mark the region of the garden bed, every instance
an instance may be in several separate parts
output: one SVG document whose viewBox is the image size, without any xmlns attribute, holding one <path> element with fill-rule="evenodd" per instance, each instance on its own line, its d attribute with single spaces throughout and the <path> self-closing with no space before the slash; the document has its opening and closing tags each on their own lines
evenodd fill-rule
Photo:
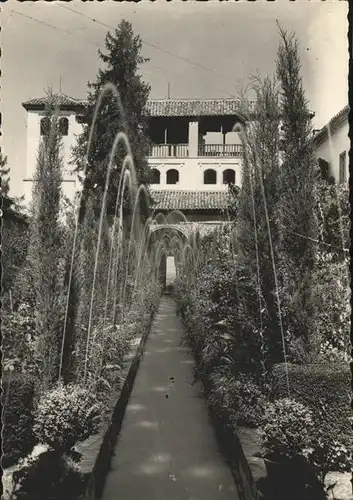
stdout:
<svg viewBox="0 0 353 500">
<path fill-rule="evenodd" d="M 92 500 L 100 497 L 103 491 L 105 481 L 110 465 L 111 458 L 122 423 L 134 381 L 154 317 L 153 311 L 146 320 L 142 335 L 133 337 L 129 354 L 125 357 L 121 377 L 121 389 L 111 399 L 108 405 L 110 411 L 105 415 L 99 432 L 75 446 L 75 451 L 80 454 L 80 460 L 75 469 L 77 473 L 77 479 L 81 486 L 77 489 L 81 492 L 76 495 L 71 492 L 70 500 Z M 46 460 L 43 454 L 49 453 L 46 446 L 37 446 L 30 455 L 16 465 L 4 470 L 3 479 L 3 489 L 7 491 L 1 500 L 13 500 L 11 495 L 14 490 L 13 475 L 27 465 L 31 457 L 42 457 L 45 462 Z"/>
<path fill-rule="evenodd" d="M 148 326 L 140 337 L 136 337 L 132 342 L 132 348 L 129 354 L 125 358 L 122 376 L 123 381 L 121 391 L 116 399 L 116 395 L 112 400 L 112 411 L 110 419 L 105 421 L 99 433 L 77 446 L 76 449 L 82 456 L 79 466 L 84 478 L 84 493 L 80 496 L 78 500 L 88 500 L 99 498 L 102 494 L 111 459 L 122 423 L 135 378 L 143 353 L 145 344 L 147 340 L 153 320 L 154 314 L 151 313 Z"/>
</svg>

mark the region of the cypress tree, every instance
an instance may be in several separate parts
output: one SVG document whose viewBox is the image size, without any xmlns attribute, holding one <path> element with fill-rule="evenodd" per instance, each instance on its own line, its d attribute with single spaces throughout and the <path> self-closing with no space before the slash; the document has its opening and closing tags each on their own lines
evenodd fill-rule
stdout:
<svg viewBox="0 0 353 500">
<path fill-rule="evenodd" d="M 79 136 L 77 145 L 74 149 L 74 158 L 78 171 L 82 171 L 84 167 L 84 160 L 87 150 L 89 136 L 94 116 L 94 110 L 101 91 L 106 84 L 113 84 L 118 90 L 123 108 L 123 112 L 119 107 L 115 98 L 111 91 L 104 95 L 98 114 L 88 158 L 88 164 L 84 183 L 83 202 L 83 208 L 88 197 L 104 189 L 108 164 L 115 136 L 120 131 L 125 131 L 128 136 L 134 160 L 138 183 L 147 183 L 149 179 L 149 172 L 147 160 L 149 145 L 147 133 L 146 105 L 151 87 L 143 81 L 139 71 L 139 66 L 148 60 L 141 55 L 142 43 L 141 38 L 134 34 L 131 24 L 123 19 L 113 33 L 108 32 L 105 41 L 106 53 L 99 51 L 99 57 L 105 65 L 104 69 L 99 69 L 96 81 L 88 84 L 88 103 L 84 118 L 85 125 L 83 133 Z M 114 168 L 112 172 L 107 207 L 109 213 L 113 213 L 121 171 L 123 159 L 127 152 L 124 146 L 120 145 L 117 150 L 114 160 Z"/>
<path fill-rule="evenodd" d="M 272 363 L 283 361 L 284 357 L 281 313 L 279 308 L 276 284 L 278 261 L 276 247 L 278 240 L 277 201 L 280 195 L 278 183 L 279 169 L 279 123 L 280 117 L 277 81 L 267 77 L 265 79 L 255 78 L 252 82 L 252 88 L 256 96 L 255 109 L 246 111 L 248 122 L 242 135 L 242 139 L 244 151 L 243 160 L 242 187 L 239 201 L 238 230 L 240 255 L 239 261 L 242 272 L 249 275 L 244 298 L 240 289 L 240 298 L 245 316 L 252 319 L 254 329 L 258 332 L 262 342 L 261 348 L 267 360 Z"/>
<path fill-rule="evenodd" d="M 27 272 L 31 278 L 36 315 L 36 333 L 38 361 L 40 365 L 41 385 L 43 390 L 47 389 L 58 377 L 61 332 L 60 323 L 62 319 L 63 307 L 63 279 L 64 269 L 61 249 L 62 245 L 62 232 L 59 222 L 63 162 L 61 151 L 62 144 L 58 129 L 58 122 L 54 107 L 54 101 L 50 98 L 46 113 L 50 126 L 47 135 L 43 136 L 38 152 L 36 172 L 34 178 L 32 202 L 32 218 L 30 226 L 30 238 L 28 255 Z"/>
<path fill-rule="evenodd" d="M 280 236 L 279 246 L 281 257 L 282 293 L 286 314 L 288 335 L 297 345 L 297 354 L 308 355 L 310 350 L 309 345 L 315 330 L 315 323 L 312 296 L 312 276 L 317 250 L 317 223 L 315 213 L 316 206 L 315 191 L 315 178 L 317 170 L 317 164 L 314 154 L 311 116 L 303 87 L 298 43 L 294 34 L 288 34 L 280 27 L 281 40 L 277 60 L 277 73 L 281 86 L 282 132 L 282 155 L 283 161 L 280 178 L 281 196 L 278 207 L 280 222 Z"/>
</svg>

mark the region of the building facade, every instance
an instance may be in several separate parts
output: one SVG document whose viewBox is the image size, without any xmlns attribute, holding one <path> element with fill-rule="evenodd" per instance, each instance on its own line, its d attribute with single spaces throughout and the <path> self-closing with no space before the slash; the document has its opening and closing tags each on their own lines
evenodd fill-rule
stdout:
<svg viewBox="0 0 353 500">
<path fill-rule="evenodd" d="M 314 139 L 315 149 L 315 153 L 323 172 L 325 176 L 330 177 L 338 184 L 348 182 L 349 172 L 349 151 L 350 147 L 349 132 L 349 124 L 348 120 L 349 114 L 349 106 L 347 105 L 326 124 L 323 128 L 316 132 Z"/>
<path fill-rule="evenodd" d="M 149 121 L 149 132 L 152 146 L 148 160 L 153 176 L 151 187 L 152 196 L 163 213 L 182 209 L 192 222 L 212 222 L 224 220 L 224 211 L 228 205 L 228 196 L 227 187 L 229 182 L 241 186 L 242 147 L 238 131 L 242 121 L 239 111 L 239 101 L 235 99 L 155 99 L 148 102 L 146 111 Z M 63 194 L 72 199 L 79 186 L 78 180 L 70 163 L 70 154 L 77 137 L 82 131 L 82 115 L 86 102 L 62 94 L 55 96 L 59 112 L 59 127 L 63 141 Z M 37 153 L 41 135 L 46 134 L 46 124 L 45 109 L 48 98 L 38 98 L 22 103 L 27 112 L 27 156 L 25 184 L 25 200 L 30 202 L 33 180 L 36 168 Z"/>
</svg>

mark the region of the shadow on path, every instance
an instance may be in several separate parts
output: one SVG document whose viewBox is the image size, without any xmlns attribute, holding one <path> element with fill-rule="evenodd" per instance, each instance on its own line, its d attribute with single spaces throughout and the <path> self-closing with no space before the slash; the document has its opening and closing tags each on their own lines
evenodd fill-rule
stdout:
<svg viewBox="0 0 353 500">
<path fill-rule="evenodd" d="M 206 404 L 198 384 L 193 384 L 193 359 L 181 342 L 183 327 L 175 311 L 175 304 L 172 298 L 163 295 L 158 313 L 155 318 L 129 401 L 115 452 L 102 496 L 104 500 L 238 500 L 238 495 L 231 472 L 220 453 L 214 432 L 209 420 Z"/>
</svg>

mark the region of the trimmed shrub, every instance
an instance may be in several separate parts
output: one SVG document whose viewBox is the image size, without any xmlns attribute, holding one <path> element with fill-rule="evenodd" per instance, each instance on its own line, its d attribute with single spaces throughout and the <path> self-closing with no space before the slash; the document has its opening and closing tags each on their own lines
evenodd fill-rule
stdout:
<svg viewBox="0 0 353 500">
<path fill-rule="evenodd" d="M 314 426 L 311 432 L 311 442 L 308 457 L 309 462 L 314 466 L 322 483 L 328 471 L 345 472 L 352 470 L 353 464 L 352 458 L 353 436 L 351 427 L 352 417 L 352 412 L 350 408 L 350 374 L 349 365 L 336 363 L 335 365 L 288 365 L 291 395 L 310 409 L 313 416 Z M 273 398 L 279 398 L 286 393 L 285 369 L 284 365 L 277 365 L 273 371 Z"/>
<path fill-rule="evenodd" d="M 23 375 L 17 374 L 11 375 L 11 373 L 3 378 L 2 384 L 3 390 L 2 401 L 3 405 L 2 416 L 3 427 L 2 434 L 2 444 L 3 448 L 2 467 L 5 468 L 12 466 L 20 459 L 28 455 L 32 450 L 35 444 L 35 437 L 32 430 L 33 426 L 33 405 L 34 385 L 33 381 Z"/>
<path fill-rule="evenodd" d="M 312 411 L 317 424 L 324 435 L 328 436 L 331 441 L 336 440 L 342 442 L 353 441 L 351 425 L 352 412 L 350 408 L 350 384 L 351 376 L 348 363 L 336 363 L 332 365 L 323 364 L 301 365 L 288 365 L 288 369 L 290 384 L 291 396 L 306 406 Z M 287 396 L 286 375 L 284 363 L 273 367 L 272 394 L 273 399 L 279 399 Z"/>
<path fill-rule="evenodd" d="M 88 390 L 78 386 L 59 386 L 44 395 L 41 399 L 36 410 L 35 416 L 34 431 L 41 443 L 49 445 L 54 450 L 60 453 L 64 453 L 70 451 L 77 442 L 82 442 L 91 435 L 98 431 L 101 420 L 101 406 L 97 401 L 96 396 Z"/>
<path fill-rule="evenodd" d="M 277 400 L 273 403 L 267 405 L 263 419 L 263 424 L 260 435 L 262 448 L 265 456 L 271 459 L 292 458 L 299 456 L 304 456 L 305 450 L 308 449 L 311 443 L 310 438 L 313 425 L 313 420 L 311 411 L 304 405 L 292 398 L 283 398 Z"/>
<path fill-rule="evenodd" d="M 236 379 L 233 375 L 216 373 L 211 376 L 212 389 L 209 398 L 209 402 L 212 407 L 222 419 L 226 425 L 236 426 L 257 427 L 261 424 L 267 400 L 261 388 L 255 381 L 251 374 L 246 374 L 240 373 L 236 375 Z"/>
<path fill-rule="evenodd" d="M 261 425 L 267 401 L 268 401 L 261 387 L 253 379 L 250 374 L 238 374 L 236 379 L 231 387 L 232 395 L 234 401 L 237 414 L 237 424 L 252 427 L 257 427 Z"/>
<path fill-rule="evenodd" d="M 268 476 L 267 481 L 271 498 L 291 500 L 301 499 L 306 500 L 324 500 L 326 496 L 322 483 L 318 480 L 315 469 L 311 463 L 310 454 L 313 443 L 314 420 L 313 415 L 309 408 L 292 398 L 283 398 L 267 405 L 260 434 L 260 442 L 265 460 Z"/>
</svg>

